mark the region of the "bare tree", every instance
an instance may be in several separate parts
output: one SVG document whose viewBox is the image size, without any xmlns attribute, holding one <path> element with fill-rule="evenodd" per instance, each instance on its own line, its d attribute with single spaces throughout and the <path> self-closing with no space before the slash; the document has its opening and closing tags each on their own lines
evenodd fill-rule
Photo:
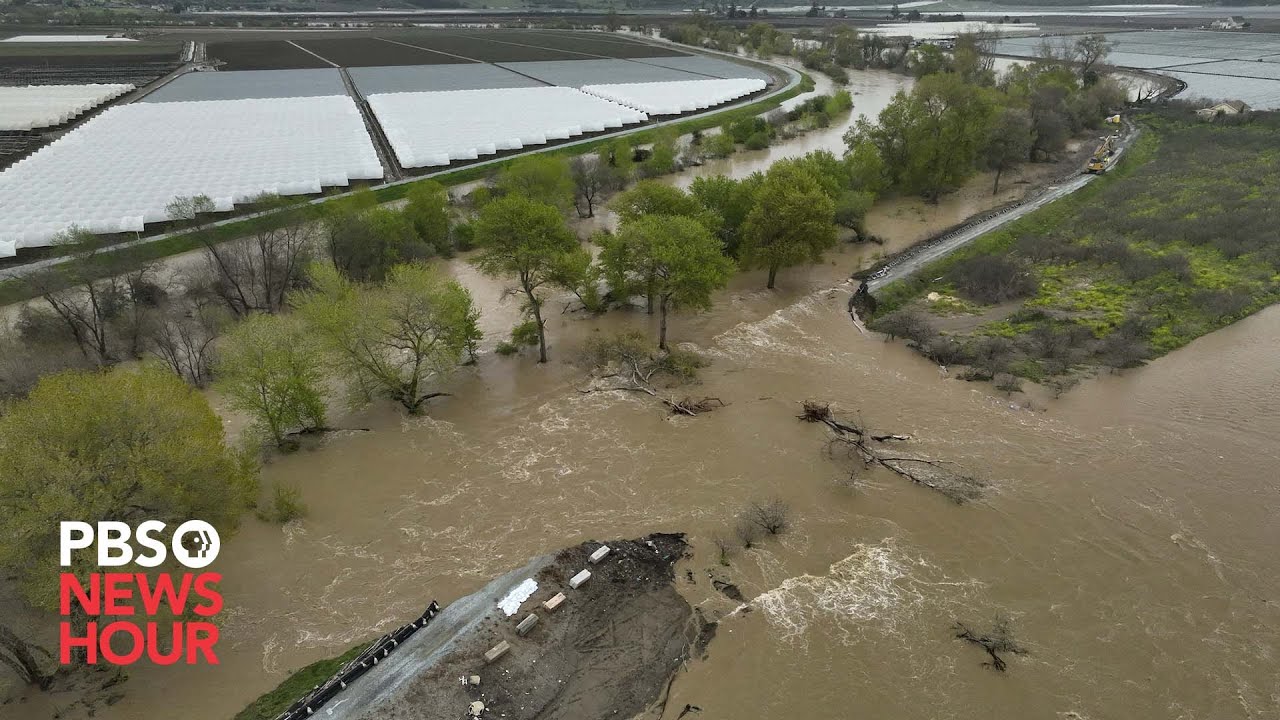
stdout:
<svg viewBox="0 0 1280 720">
<path fill-rule="evenodd" d="M 171 305 L 168 310 L 152 327 L 148 337 L 150 351 L 178 375 L 199 388 L 205 386 L 211 378 L 211 370 L 213 359 L 213 343 L 230 320 L 225 309 L 197 296 L 188 303 Z"/>
<path fill-rule="evenodd" d="M 200 238 L 204 246 L 211 277 L 210 288 L 238 318 L 255 312 L 276 313 L 284 307 L 288 292 L 302 284 L 305 269 L 313 254 L 315 239 L 315 226 L 304 208 L 289 201 L 265 196 L 255 201 L 256 205 L 279 208 L 271 227 L 242 240 L 219 242 L 212 233 L 201 233 Z"/>
<path fill-rule="evenodd" d="M 937 335 L 937 331 L 925 313 L 916 308 L 907 307 L 874 319 L 870 324 L 871 329 L 886 334 L 888 341 L 901 337 L 922 346 Z"/>
<path fill-rule="evenodd" d="M 1095 67 L 1100 66 L 1109 54 L 1112 47 L 1103 34 L 1089 34 L 1079 39 L 1071 48 L 1071 59 L 1078 64 L 1079 75 L 1086 84 L 1092 84 L 1090 78 L 1096 75 Z"/>
<path fill-rule="evenodd" d="M 621 184 L 619 176 L 614 169 L 593 154 L 573 157 L 569 162 L 570 173 L 575 187 L 574 204 L 579 217 L 583 218 L 594 217 L 594 206 L 608 193 L 618 189 Z"/>
<path fill-rule="evenodd" d="M 745 516 L 739 518 L 736 523 L 734 529 L 735 535 L 739 542 L 744 548 L 749 549 L 753 547 L 758 541 L 761 535 L 761 527 Z"/>
<path fill-rule="evenodd" d="M 733 546 L 729 539 L 721 535 L 715 535 L 712 539 L 713 544 L 716 548 L 718 553 L 718 562 L 722 565 L 729 565 L 728 559 L 733 549 Z"/>
<path fill-rule="evenodd" d="M 786 531 L 789 526 L 789 506 L 780 499 L 775 498 L 763 504 L 754 502 L 744 511 L 744 518 L 770 535 L 777 535 Z"/>
<path fill-rule="evenodd" d="M 142 324 L 136 316 L 130 321 L 129 313 L 140 312 L 135 304 L 153 299 L 150 265 L 144 264 L 126 268 L 124 256 L 109 250 L 101 239 L 88 232 L 72 229 L 55 240 L 55 244 L 71 247 L 74 260 L 28 276 L 28 287 L 44 301 L 61 322 L 86 359 L 98 366 L 106 366 L 117 361 L 120 349 L 116 332 L 121 326 L 139 328 Z M 136 354 L 138 334 L 130 334 L 125 351 Z"/>
</svg>

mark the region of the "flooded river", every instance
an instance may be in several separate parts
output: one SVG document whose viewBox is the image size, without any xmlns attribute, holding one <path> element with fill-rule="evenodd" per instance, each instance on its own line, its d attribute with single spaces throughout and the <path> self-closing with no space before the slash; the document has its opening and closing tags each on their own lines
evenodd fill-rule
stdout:
<svg viewBox="0 0 1280 720">
<path fill-rule="evenodd" d="M 653 329 L 654 319 L 636 311 L 591 318 L 553 305 L 549 323 L 551 364 L 485 353 L 476 367 L 462 369 L 427 418 L 408 418 L 384 405 L 334 422 L 371 431 L 332 434 L 321 446 L 270 462 L 263 481 L 300 487 L 311 514 L 282 528 L 249 517 L 218 560 L 226 599 L 220 667 L 132 669 L 124 698 L 98 717 L 151 718 L 177 710 L 195 720 L 224 720 L 294 670 L 416 616 L 431 598 L 446 604 L 540 553 L 591 538 L 632 537 L 655 531 L 687 531 L 695 548 L 681 592 L 722 624 L 706 660 L 693 662 L 674 682 L 667 719 L 689 703 L 702 707 L 701 720 L 756 718 L 1273 718 L 1280 715 L 1280 483 L 1279 310 L 1276 306 L 1135 371 L 1088 381 L 1062 399 L 1023 406 L 982 385 L 957 381 L 903 346 L 860 333 L 845 313 L 847 272 L 867 261 L 871 248 L 846 246 L 819 266 L 786 270 L 771 293 L 760 273 L 741 273 L 708 313 L 674 318 L 670 335 L 712 359 L 693 395 L 719 396 L 728 406 L 697 418 L 672 418 L 646 396 L 578 393 L 586 373 L 569 362 L 587 337 L 626 328 Z M 821 399 L 879 429 L 912 435 L 918 452 L 958 463 L 992 483 L 988 497 L 964 507 L 880 470 L 847 481 L 851 465 L 824 453 L 825 431 L 795 420 L 802 399 Z M 731 536 L 734 516 L 746 502 L 774 497 L 791 507 L 793 531 L 718 565 L 712 537 Z M 1029 654 L 1011 659 L 1007 674 L 982 667 L 983 652 L 954 638 L 953 620 L 983 628 L 1004 615 Z M 489 350 L 515 321 L 519 307 L 494 283 L 458 260 L 449 269 L 471 288 L 484 312 Z M 750 602 L 749 612 L 710 589 L 707 570 L 738 584 Z M 936 222 L 899 208 L 902 233 Z M 753 155 L 744 153 L 729 169 L 746 173 Z M 837 135 L 813 133 L 805 141 L 828 142 Z"/>
<path fill-rule="evenodd" d="M 703 707 L 705 718 L 816 717 L 966 718 L 975 716 L 1265 718 L 1280 712 L 1276 669 L 1280 524 L 1276 521 L 1280 370 L 1272 360 L 1280 335 L 1280 309 L 1273 308 L 1134 372 L 1096 379 L 1043 409 L 1027 410 L 979 386 L 950 379 L 905 347 L 860 334 L 844 312 L 846 290 L 831 291 L 851 257 L 837 254 L 833 265 L 787 272 L 780 291 L 767 293 L 758 274 L 742 275 L 710 313 L 677 319 L 672 334 L 714 360 L 695 393 L 721 397 L 729 407 L 694 419 L 672 419 L 645 397 L 576 393 L 584 373 L 566 362 L 586 336 L 651 323 L 643 314 L 554 315 L 552 364 L 489 355 L 454 379 L 454 396 L 417 420 L 382 407 L 341 422 L 373 430 L 332 436 L 324 447 L 277 460 L 265 469 L 265 480 L 299 485 L 311 510 L 307 520 L 281 528 L 249 520 L 220 560 L 228 603 L 220 668 L 135 670 L 125 698 L 104 716 L 137 719 L 175 703 L 197 718 L 226 718 L 288 672 L 412 617 L 432 597 L 446 603 L 538 553 L 583 540 L 674 530 L 690 532 L 697 553 L 687 564 L 697 581 L 681 588 L 711 616 L 728 615 L 737 605 L 709 589 L 706 569 L 738 582 L 754 609 L 725 618 L 708 660 L 694 663 L 674 684 L 670 716 L 687 702 Z M 847 486 L 848 464 L 823 454 L 825 434 L 793 417 L 805 398 L 823 399 L 879 428 L 913 435 L 921 451 L 962 464 L 993 483 L 987 499 L 962 507 L 886 473 L 869 472 Z M 730 568 L 718 567 L 711 537 L 727 534 L 742 504 L 776 496 L 791 505 L 795 529 L 779 541 L 733 555 Z M 1002 675 L 981 667 L 982 652 L 951 637 L 953 619 L 984 626 L 996 615 L 1006 615 L 1029 652 Z M 494 318 L 517 311 L 495 303 L 501 288 L 474 275 L 463 275 Z"/>
</svg>

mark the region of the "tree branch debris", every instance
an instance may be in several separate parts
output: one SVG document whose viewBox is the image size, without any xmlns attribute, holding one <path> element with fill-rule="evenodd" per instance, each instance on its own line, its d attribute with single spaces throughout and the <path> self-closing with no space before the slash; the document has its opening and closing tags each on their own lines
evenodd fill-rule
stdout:
<svg viewBox="0 0 1280 720">
<path fill-rule="evenodd" d="M 863 467 L 880 466 L 914 482 L 939 492 L 959 505 L 981 497 L 985 482 L 954 468 L 953 464 L 908 454 L 899 454 L 890 451 L 884 446 L 892 442 L 905 442 L 911 439 L 910 435 L 890 434 L 872 434 L 859 423 L 837 418 L 828 404 L 805 400 L 802 413 L 797 416 L 800 421 L 825 424 L 834 434 L 829 448 L 842 448 L 862 463 Z M 856 475 L 856 469 L 850 476 Z"/>
<path fill-rule="evenodd" d="M 1026 649 L 1019 645 L 1012 636 L 1008 620 L 1004 618 L 996 618 L 992 630 L 987 633 L 979 634 L 972 631 L 963 623 L 956 621 L 953 628 L 956 632 L 956 637 L 980 646 L 990 655 L 991 661 L 983 664 L 1003 673 L 1007 667 L 1005 660 L 1000 657 L 999 653 L 1026 654 Z"/>
</svg>

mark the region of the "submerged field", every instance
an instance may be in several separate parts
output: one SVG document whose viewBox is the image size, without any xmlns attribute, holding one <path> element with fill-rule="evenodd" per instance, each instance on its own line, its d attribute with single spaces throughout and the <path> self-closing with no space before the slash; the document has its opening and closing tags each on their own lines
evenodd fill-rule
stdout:
<svg viewBox="0 0 1280 720">
<path fill-rule="evenodd" d="M 1280 191 L 1280 149 L 1275 142 L 1280 120 L 1275 114 L 1258 114 L 1246 125 L 1218 125 L 1172 112 L 1143 118 L 1145 130 L 1132 153 L 1112 175 L 1078 193 L 981 238 L 971 246 L 884 289 L 873 326 L 905 338 L 942 364 L 970 364 L 976 375 L 990 377 L 1006 373 L 1039 381 L 1099 366 L 1126 367 L 1165 353 L 1280 300 L 1280 210 L 1273 201 Z"/>
<path fill-rule="evenodd" d="M 1239 99 L 1257 109 L 1280 109 L 1280 34 L 1202 31 L 1196 30 L 1152 30 L 1135 32 L 1114 32 L 1105 34 L 1111 51 L 1105 61 L 1113 65 L 1158 71 L 1187 83 L 1183 98 Z M 1032 57 L 1038 55 L 1042 43 L 1056 44 L 1054 38 L 1003 38 L 998 45 L 998 52 L 1009 55 Z"/>
</svg>

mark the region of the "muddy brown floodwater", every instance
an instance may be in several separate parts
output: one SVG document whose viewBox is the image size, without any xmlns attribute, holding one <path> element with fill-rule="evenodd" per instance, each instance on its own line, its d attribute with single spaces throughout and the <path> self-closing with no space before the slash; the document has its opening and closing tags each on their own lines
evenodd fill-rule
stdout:
<svg viewBox="0 0 1280 720">
<path fill-rule="evenodd" d="M 311 515 L 282 529 L 249 519 L 219 560 L 227 602 L 220 668 L 134 670 L 126 697 L 103 717 L 150 718 L 158 707 L 182 707 L 190 718 L 224 719 L 294 669 L 412 617 L 431 597 L 447 603 L 537 554 L 586 539 L 677 529 L 691 534 L 695 583 L 681 585 L 690 600 L 713 616 L 726 615 L 706 661 L 696 661 L 676 680 L 669 709 L 698 704 L 706 718 L 811 717 L 969 718 L 974 716 L 1264 718 L 1280 712 L 1276 669 L 1280 524 L 1276 521 L 1280 370 L 1272 359 L 1280 336 L 1280 310 L 1274 307 L 1138 370 L 1089 382 L 1042 411 L 1023 410 L 981 386 L 950 379 L 906 348 L 858 333 L 844 310 L 848 287 L 834 290 L 853 252 L 833 256 L 834 264 L 787 271 L 780 291 L 767 293 L 757 272 L 741 275 L 708 314 L 677 318 L 672 333 L 714 359 L 698 392 L 722 397 L 729 407 L 694 419 L 673 419 L 642 397 L 575 393 L 582 373 L 564 361 L 590 334 L 652 324 L 640 313 L 552 315 L 552 364 L 487 355 L 453 381 L 454 396 L 414 420 L 382 407 L 340 421 L 374 431 L 335 435 L 323 447 L 276 460 L 265 469 L 265 481 L 301 486 Z M 793 418 L 804 398 L 822 398 L 880 428 L 912 434 L 926 453 L 959 462 L 993 482 L 993 493 L 976 504 L 961 506 L 877 471 L 852 489 L 838 483 L 848 468 L 824 455 L 822 430 Z M 795 531 L 718 567 L 709 538 L 725 531 L 744 501 L 779 496 L 793 507 Z M 1014 659 L 1004 676 L 981 667 L 981 652 L 952 638 L 952 619 L 984 623 L 1006 614 L 1031 654 Z M 707 569 L 730 576 L 755 609 L 745 614 L 708 586 Z M 486 305 L 499 295 L 499 285 L 463 274 Z M 485 305 L 493 318 L 516 310 Z"/>
<path fill-rule="evenodd" d="M 671 334 L 713 360 L 695 393 L 721 397 L 729 406 L 696 418 L 672 418 L 646 397 L 576 392 L 584 373 L 566 361 L 593 334 L 654 325 L 642 312 L 614 312 L 602 317 L 550 312 L 551 364 L 485 354 L 451 381 L 453 396 L 432 406 L 428 417 L 408 418 L 384 405 L 334 421 L 373 430 L 330 435 L 321 447 L 272 460 L 263 481 L 300 486 L 311 514 L 282 528 L 248 517 L 217 563 L 225 578 L 220 667 L 131 669 L 125 697 L 99 718 L 153 718 L 176 710 L 194 720 L 225 720 L 292 670 L 415 617 L 432 597 L 446 604 L 539 554 L 591 538 L 630 537 L 661 531 L 687 531 L 695 553 L 678 571 L 686 598 L 722 623 L 707 659 L 693 661 L 674 683 L 667 719 L 689 703 L 704 708 L 699 720 L 762 718 L 1274 718 L 1280 715 L 1280 441 L 1279 308 L 1273 307 L 1135 371 L 1090 380 L 1061 399 L 1026 409 L 981 385 L 957 381 L 904 347 L 858 332 L 845 312 L 848 272 L 866 260 L 867 248 L 845 248 L 820 266 L 787 270 L 771 293 L 758 272 L 738 275 L 710 312 L 674 318 Z M 878 428 L 911 434 L 922 453 L 956 461 L 992 483 L 985 499 L 962 507 L 883 471 L 868 472 L 853 488 L 841 483 L 849 467 L 823 454 L 824 431 L 794 418 L 804 398 L 822 399 Z M 777 496 L 792 507 L 793 531 L 718 566 L 711 538 L 726 533 L 743 503 Z M 1012 658 L 1004 675 L 983 667 L 981 651 L 952 637 L 953 619 L 985 627 L 995 615 L 1007 615 L 1029 654 Z M 458 261 L 449 265 L 484 309 L 489 350 L 519 313 L 500 286 Z M 710 587 L 708 569 L 737 583 L 752 609 L 746 612 Z"/>
</svg>

